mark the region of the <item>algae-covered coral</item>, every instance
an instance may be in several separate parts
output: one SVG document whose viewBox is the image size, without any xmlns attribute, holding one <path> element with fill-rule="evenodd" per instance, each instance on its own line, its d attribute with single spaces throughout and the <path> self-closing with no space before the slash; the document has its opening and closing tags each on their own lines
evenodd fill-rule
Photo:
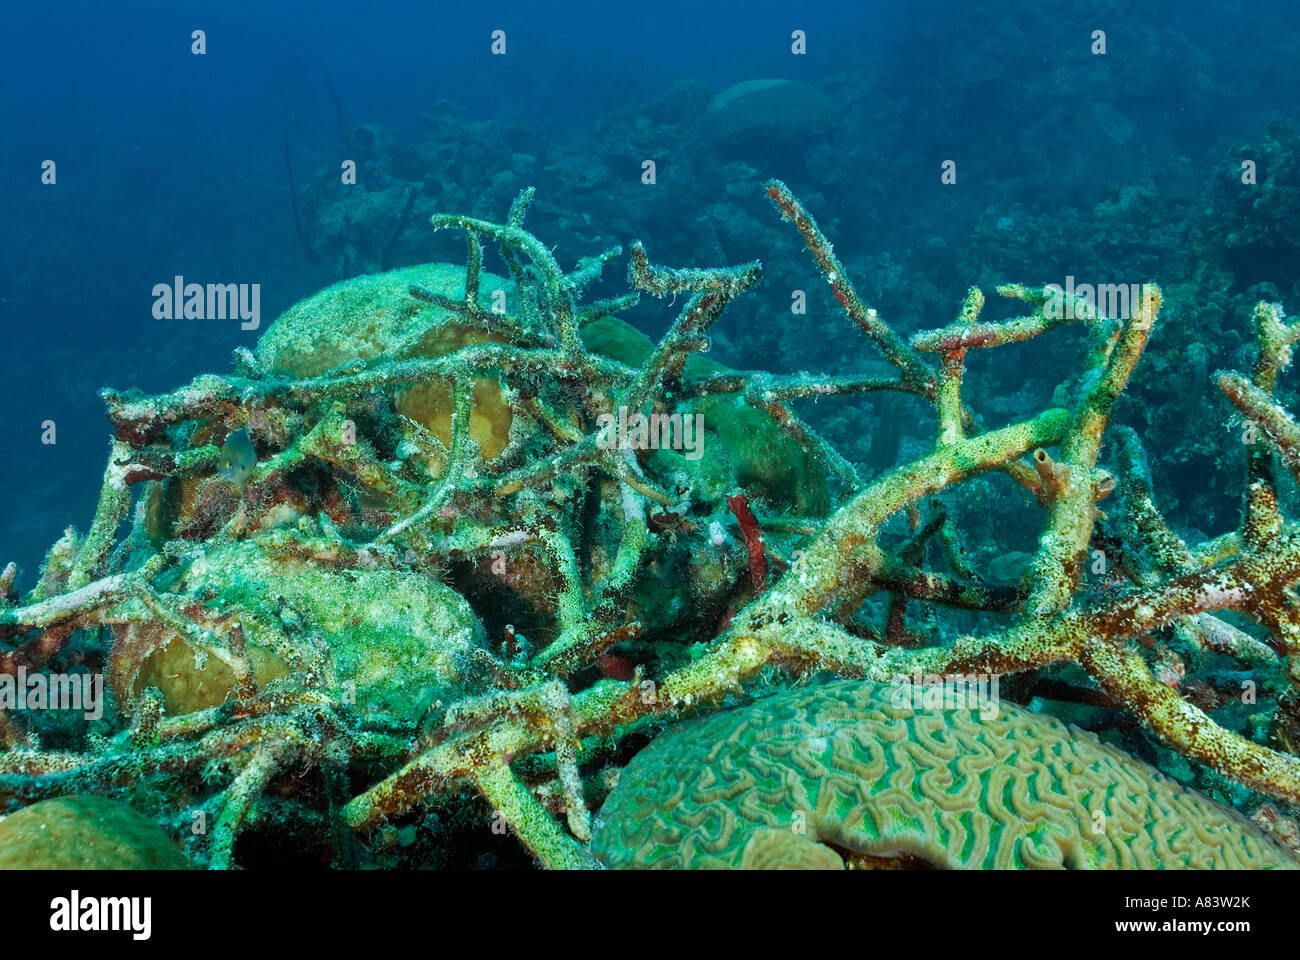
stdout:
<svg viewBox="0 0 1300 960">
<path fill-rule="evenodd" d="M 40 801 L 0 820 L 0 869 L 186 869 L 189 863 L 162 829 L 126 805 L 98 797 L 73 795 Z"/>
<path fill-rule="evenodd" d="M 973 287 L 951 326 L 903 339 L 861 299 L 817 224 L 782 182 L 766 193 L 800 234 L 846 315 L 893 368 L 890 376 L 827 376 L 732 370 L 703 360 L 713 323 L 761 277 L 762 265 L 674 269 L 653 264 L 640 243 L 629 250 L 631 295 L 582 302 L 618 249 L 602 251 L 565 272 L 524 223 L 533 192 L 520 194 L 504 223 L 438 214 L 433 225 L 466 235 L 467 264 L 412 267 L 340 283 L 288 310 L 230 375 L 205 375 L 164 396 L 103 391 L 115 433 L 99 505 L 86 535 L 71 530 L 50 552 L 38 586 L 0 608 L 0 663 L 7 674 L 102 663 L 116 699 L 104 719 L 63 727 L 1 713 L 0 797 L 13 807 L 74 793 L 123 798 L 179 838 L 192 861 L 214 867 L 263 864 L 287 849 L 316 864 L 433 866 L 472 863 L 508 828 L 542 866 L 594 866 L 592 813 L 634 750 L 675 717 L 797 682 L 828 698 L 828 676 L 887 681 L 903 673 L 1032 675 L 1124 714 L 1205 773 L 1285 804 L 1300 802 L 1298 731 L 1300 534 L 1279 509 L 1278 466 L 1297 471 L 1300 429 L 1271 395 L 1300 332 L 1274 303 L 1256 309 L 1257 358 L 1250 374 L 1220 373 L 1215 382 L 1243 416 L 1250 487 L 1239 531 L 1190 548 L 1162 520 L 1137 435 L 1109 421 L 1159 319 L 1161 290 L 1144 284 L 1128 315 L 1112 317 L 1048 287 L 1002 286 L 997 292 L 1026 316 L 986 320 L 984 293 Z M 1071 809 L 1090 810 L 1086 794 L 1148 782 L 1169 803 L 1114 811 L 1111 830 L 1141 820 L 1159 855 L 1132 854 L 1133 862 L 1180 866 L 1284 864 L 1287 858 L 1239 817 L 1009 706 L 1006 720 L 1087 758 L 1085 775 L 1059 783 Z M 1046 334 L 1077 324 L 1088 341 L 1080 376 L 1056 392 L 1061 405 L 995 429 L 963 401 L 966 354 Z M 918 458 L 869 478 L 811 429 L 793 408 L 802 399 L 900 393 L 934 414 L 933 440 Z M 946 493 L 996 471 L 1029 490 L 1044 532 L 1020 579 L 976 564 Z M 1232 687 L 1215 656 L 1249 670 L 1253 725 L 1210 715 L 1192 701 Z M 642 293 L 683 303 L 667 334 L 653 344 L 616 317 Z M 1017 854 L 1024 865 L 1124 865 L 1128 841 L 1110 837 L 1073 857 Z M 764 832 L 743 865 L 781 865 L 809 853 Z M 980 735 L 972 731 L 944 743 L 958 769 L 976 769 Z M 1240 853 L 1210 856 L 1176 838 L 1204 828 Z M 979 632 L 953 638 L 938 626 L 938 610 L 961 611 Z M 232 472 L 222 460 L 233 436 L 256 460 Z M 1041 839 L 1061 825 L 1050 810 L 1026 834 Z M 487 244 L 498 248 L 505 272 L 484 269 Z M 746 716 L 783 709 L 780 699 L 759 702 Z M 623 807 L 616 787 L 600 829 Z M 1005 867 L 1015 857 L 974 857 L 974 863 Z"/>
</svg>

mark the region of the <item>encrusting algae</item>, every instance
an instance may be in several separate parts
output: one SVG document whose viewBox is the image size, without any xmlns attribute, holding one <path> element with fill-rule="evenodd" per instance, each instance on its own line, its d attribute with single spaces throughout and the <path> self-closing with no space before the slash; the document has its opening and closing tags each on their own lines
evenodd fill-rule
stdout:
<svg viewBox="0 0 1300 960">
<path fill-rule="evenodd" d="M 972 288 L 953 325 L 904 340 L 861 300 L 818 226 L 782 182 L 766 193 L 799 232 L 844 312 L 894 369 L 891 376 L 784 375 L 727 369 L 700 356 L 727 304 L 759 282 L 762 266 L 674 269 L 653 264 L 639 243 L 630 248 L 630 296 L 581 303 L 617 247 L 564 269 L 523 225 L 533 192 L 516 199 L 504 224 L 439 214 L 433 224 L 467 236 L 467 263 L 414 266 L 339 283 L 288 309 L 229 375 L 205 375 L 164 396 L 103 391 L 115 436 L 91 528 L 59 540 L 30 595 L 0 599 L 0 674 L 103 659 L 115 702 L 103 721 L 53 732 L 24 717 L 0 712 L 0 798 L 15 819 L 57 803 L 76 812 L 97 796 L 126 801 L 182 844 L 189 863 L 216 868 L 273 862 L 287 851 L 321 865 L 457 865 L 473 861 L 485 821 L 501 818 L 540 865 L 1187 867 L 1290 866 L 1289 856 L 1244 817 L 1059 723 L 1006 703 L 992 723 L 949 713 L 890 714 L 872 685 L 901 675 L 1012 674 L 1062 667 L 1220 784 L 1232 782 L 1283 804 L 1300 802 L 1299 606 L 1288 591 L 1300 577 L 1300 530 L 1279 512 L 1276 468 L 1297 471 L 1300 430 L 1271 394 L 1300 331 L 1272 304 L 1257 308 L 1258 359 L 1251 373 L 1216 376 L 1227 399 L 1260 428 L 1240 531 L 1190 549 L 1160 517 L 1137 436 L 1109 421 L 1159 317 L 1161 291 L 1147 284 L 1130 318 L 1049 309 L 1051 290 L 1005 285 L 997 293 L 1028 313 L 1011 321 L 983 321 L 984 293 Z M 966 353 L 1045 334 L 1069 322 L 1089 340 L 1083 376 L 1056 393 L 1064 405 L 992 430 L 961 396 Z M 904 393 L 935 413 L 934 439 L 918 457 L 868 479 L 794 412 L 796 400 L 866 393 Z M 1025 486 L 1044 527 L 1036 553 L 979 570 L 939 494 L 992 471 Z M 1241 662 L 1272 691 L 1251 739 L 1225 727 L 1168 684 L 1167 638 Z M 759 789 L 716 807 L 732 834 L 723 848 L 699 830 L 701 812 L 645 778 L 666 763 L 677 786 L 718 778 L 713 762 Z M 616 317 L 644 294 L 683 302 L 675 321 L 656 344 Z M 917 634 L 907 608 L 964 610 L 980 635 Z M 654 738 L 668 721 L 789 685 L 794 689 Z M 600 423 L 642 417 L 655 443 L 609 443 Z M 1095 590 L 1083 576 L 1086 558 L 1101 548 L 1118 578 Z M 991 758 L 1003 756 L 1014 805 L 1002 810 Z M 762 745 L 759 770 L 740 754 L 739 731 Z M 483 270 L 484 243 L 498 248 L 506 273 Z M 699 422 L 704 442 L 684 451 L 684 424 Z M 214 824 L 204 835 L 184 829 L 198 810 Z M 792 814 L 805 814 L 807 834 L 786 831 Z M 889 799 L 909 776 L 925 788 Z"/>
</svg>

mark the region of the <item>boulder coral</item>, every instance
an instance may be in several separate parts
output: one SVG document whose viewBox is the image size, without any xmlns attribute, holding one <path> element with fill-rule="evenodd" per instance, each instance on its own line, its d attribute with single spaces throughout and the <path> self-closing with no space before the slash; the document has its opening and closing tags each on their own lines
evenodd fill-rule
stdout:
<svg viewBox="0 0 1300 960">
<path fill-rule="evenodd" d="M 183 621 L 169 623 L 130 603 L 103 617 L 118 632 L 109 661 L 109 678 L 120 705 L 128 712 L 148 688 L 161 692 L 166 715 L 177 716 L 221 705 L 234 694 L 241 679 L 240 642 L 252 668 L 252 680 L 259 689 L 294 672 L 316 671 L 335 696 L 348 698 L 368 710 L 416 721 L 433 702 L 462 695 L 462 679 L 484 641 L 483 627 L 466 600 L 436 579 L 414 571 L 401 575 L 390 569 L 338 569 L 298 554 L 284 536 L 268 535 L 210 549 L 178 578 L 159 582 L 184 613 Z"/>
<path fill-rule="evenodd" d="M 0 870 L 36 869 L 55 870 L 172 870 L 189 868 L 189 862 L 169 836 L 149 819 L 122 803 L 94 796 L 72 795 L 40 801 L 0 819 Z"/>
<path fill-rule="evenodd" d="M 723 869 L 925 866 L 950 869 L 1194 869 L 1295 868 L 1297 864 L 1272 838 L 1240 814 L 1207 799 L 1083 731 L 1003 701 L 990 719 L 971 709 L 919 710 L 895 686 L 847 681 L 797 689 L 678 726 L 656 739 L 625 767 L 594 823 L 593 852 L 607 867 Z"/>
</svg>

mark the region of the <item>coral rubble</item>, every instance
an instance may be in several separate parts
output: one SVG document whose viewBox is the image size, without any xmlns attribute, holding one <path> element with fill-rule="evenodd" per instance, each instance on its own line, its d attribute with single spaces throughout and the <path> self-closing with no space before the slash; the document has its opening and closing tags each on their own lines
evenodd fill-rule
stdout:
<svg viewBox="0 0 1300 960">
<path fill-rule="evenodd" d="M 1300 803 L 1300 666 L 1300 532 L 1278 509 L 1278 466 L 1300 473 L 1300 430 L 1272 394 L 1300 331 L 1271 303 L 1256 309 L 1257 360 L 1249 374 L 1219 373 L 1215 383 L 1246 418 L 1248 489 L 1240 531 L 1190 547 L 1161 518 L 1137 434 L 1109 422 L 1159 318 L 1161 290 L 1144 284 L 1129 316 L 1109 318 L 1078 297 L 1061 309 L 1051 288 L 999 287 L 1027 316 L 987 321 L 984 293 L 972 287 L 952 325 L 904 339 L 861 299 L 817 223 L 783 183 L 768 183 L 768 197 L 799 232 L 844 312 L 895 371 L 889 376 L 825 376 L 732 370 L 699 357 L 726 305 L 760 281 L 761 265 L 676 269 L 653 264 L 640 243 L 629 249 L 631 295 L 582 303 L 617 248 L 584 259 L 567 273 L 524 224 L 533 192 L 521 193 L 504 223 L 438 214 L 433 226 L 466 235 L 467 264 L 410 267 L 340 283 L 289 309 L 227 376 L 205 375 L 164 396 L 103 391 L 115 434 L 93 523 L 53 546 L 35 591 L 0 605 L 0 672 L 103 665 L 116 702 L 104 721 L 68 732 L 0 713 L 0 798 L 15 807 L 76 792 L 126 798 L 178 835 L 198 811 L 213 827 L 185 838 L 192 861 L 232 867 L 253 848 L 240 837 L 308 833 L 322 862 L 346 865 L 414 844 L 428 863 L 446 862 L 481 816 L 508 825 L 540 864 L 593 867 L 592 812 L 631 749 L 673 718 L 795 679 L 828 697 L 827 675 L 884 682 L 900 674 L 994 673 L 1045 676 L 1126 714 L 1177 753 L 1280 803 Z M 1057 391 L 1058 405 L 1006 426 L 990 428 L 962 397 L 967 353 L 1047 334 L 1077 324 L 1088 342 L 1081 377 Z M 799 400 L 866 394 L 902 394 L 934 413 L 934 438 L 923 455 L 869 479 L 795 413 Z M 1032 560 L 981 571 L 941 495 L 995 472 L 1029 490 L 1044 531 Z M 1247 837 L 1245 822 L 1011 706 L 1005 720 L 1086 754 L 1088 792 L 1112 783 L 1158 782 L 1171 808 Z M 1184 659 L 1233 657 L 1262 689 L 1255 735 L 1243 737 L 1195 704 L 1206 696 Z M 1096 866 L 1173 860 L 1182 866 L 1283 861 L 1258 839 L 1216 860 L 1149 826 L 1154 852 L 1080 841 L 1078 858 Z M 615 317 L 641 294 L 684 301 L 668 332 L 654 345 Z M 966 611 L 980 631 L 956 637 L 918 630 L 910 612 Z M 452 825 L 413 825 L 421 810 L 470 787 L 489 805 L 459 804 Z M 608 443 L 601 420 L 633 415 L 650 424 L 656 440 Z M 969 863 L 1057 865 L 1065 857 L 1022 846 Z M 780 863 L 787 847 L 766 833 L 749 854 L 751 864 Z M 683 423 L 699 414 L 706 430 L 700 456 L 682 454 Z M 484 244 L 498 247 L 506 273 L 484 270 Z M 1041 839 L 1061 824 L 1051 816 L 1025 834 Z M 1086 575 L 1098 562 L 1112 575 L 1099 585 Z M 1146 815 L 1117 807 L 1117 823 Z"/>
</svg>

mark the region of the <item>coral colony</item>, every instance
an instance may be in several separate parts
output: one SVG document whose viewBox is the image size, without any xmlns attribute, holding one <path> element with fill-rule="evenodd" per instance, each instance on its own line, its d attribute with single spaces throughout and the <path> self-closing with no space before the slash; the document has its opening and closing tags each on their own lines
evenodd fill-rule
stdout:
<svg viewBox="0 0 1300 960">
<path fill-rule="evenodd" d="M 1294 867 L 1285 804 L 1300 802 L 1300 529 L 1279 512 L 1279 471 L 1300 477 L 1300 426 L 1272 397 L 1300 331 L 1274 303 L 1257 305 L 1253 367 L 1212 377 L 1242 421 L 1248 486 L 1238 530 L 1191 547 L 1163 520 L 1137 434 L 1109 420 L 1159 320 L 1162 292 L 1151 283 L 1106 293 L 1115 311 L 1074 286 L 997 288 L 1022 317 L 985 320 L 985 293 L 972 287 L 951 324 L 904 339 L 862 301 L 814 219 L 781 181 L 765 192 L 801 236 L 844 313 L 893 370 L 883 377 L 732 370 L 705 359 L 711 325 L 761 277 L 761 264 L 679 269 L 654 264 L 639 242 L 630 248 L 629 295 L 584 303 L 584 294 L 621 250 L 605 250 L 566 272 L 524 224 L 533 191 L 521 193 L 503 223 L 437 214 L 432 225 L 465 235 L 467 264 L 409 267 L 341 282 L 288 309 L 226 375 L 204 375 L 166 395 L 103 391 L 114 435 L 94 520 L 52 546 L 35 589 L 18 598 L 12 564 L 0 580 L 0 672 L 18 678 L 79 664 L 107 675 L 105 717 L 80 725 L 0 710 L 0 860 L 20 864 L 122 865 L 258 866 L 285 851 L 321 867 L 474 865 L 487 849 L 549 867 Z M 994 429 L 962 397 L 967 353 L 1038 337 L 1070 324 L 1082 332 L 1081 374 L 1057 390 L 1051 407 Z M 792 410 L 799 399 L 892 391 L 932 412 L 930 438 L 916 458 L 867 478 Z M 1024 487 L 1042 536 L 1019 581 L 980 568 L 941 494 L 993 471 Z M 1064 678 L 1201 770 L 1203 794 L 1092 734 L 1003 700 L 1016 677 L 1033 671 Z M 1193 702 L 1202 662 L 1235 660 L 1242 704 L 1257 704 L 1254 737 L 1226 728 Z M 668 332 L 654 344 L 617 317 L 643 294 L 682 301 Z M 924 632 L 910 611 L 961 610 L 973 633 Z M 508 276 L 485 270 L 484 245 L 498 248 Z"/>
</svg>

